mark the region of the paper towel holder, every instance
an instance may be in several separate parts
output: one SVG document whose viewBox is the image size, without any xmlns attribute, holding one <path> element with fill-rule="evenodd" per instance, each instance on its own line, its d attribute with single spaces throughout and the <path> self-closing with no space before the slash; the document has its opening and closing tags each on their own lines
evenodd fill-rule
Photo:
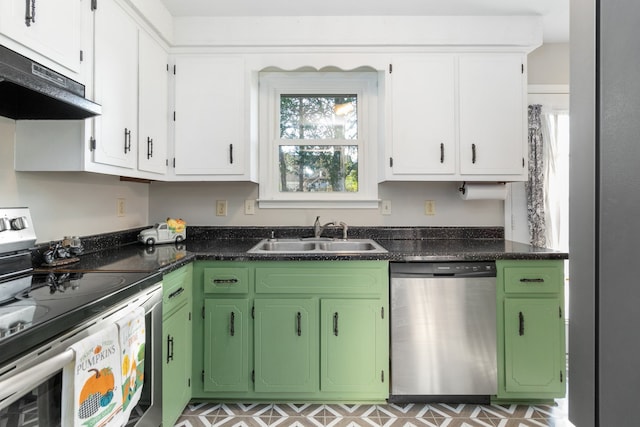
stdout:
<svg viewBox="0 0 640 427">
<path fill-rule="evenodd" d="M 464 195 L 466 192 L 466 181 L 463 181 L 462 185 L 458 188 L 458 191 L 462 194 Z"/>
</svg>

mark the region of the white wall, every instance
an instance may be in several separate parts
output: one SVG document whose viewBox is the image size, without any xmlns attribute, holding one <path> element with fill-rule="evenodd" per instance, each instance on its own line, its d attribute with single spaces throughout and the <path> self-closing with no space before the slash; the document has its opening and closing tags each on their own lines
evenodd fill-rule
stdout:
<svg viewBox="0 0 640 427">
<path fill-rule="evenodd" d="M 528 56 L 528 85 L 556 85 L 561 84 L 568 85 L 570 72 L 569 59 L 570 50 L 569 43 L 552 43 L 543 45 L 531 52 Z"/>
<path fill-rule="evenodd" d="M 244 200 L 255 200 L 258 196 L 258 185 L 251 183 L 166 183 L 154 182 L 150 184 L 149 199 L 150 222 L 156 222 L 171 217 L 181 217 L 190 225 L 294 225 L 311 226 L 316 216 L 320 214 L 322 222 L 343 221 L 352 226 L 410 225 L 431 226 L 502 226 L 504 214 L 503 201 L 464 201 L 459 197 L 456 183 L 417 183 L 413 182 L 385 183 L 379 185 L 379 198 L 392 202 L 392 215 L 382 215 L 378 209 L 260 209 L 256 207 L 255 215 L 244 215 Z M 224 217 L 215 216 L 215 200 L 228 200 L 228 215 Z M 435 200 L 436 215 L 431 216 L 424 215 L 424 200 Z"/>
<path fill-rule="evenodd" d="M 148 215 L 149 188 L 146 184 L 119 181 L 119 177 L 86 173 L 73 173 L 15 172 L 13 165 L 14 154 L 15 124 L 13 120 L 0 117 L 0 207 L 26 206 L 30 208 L 33 222 L 39 243 L 60 239 L 66 235 L 90 235 L 142 226 L 149 224 Z M 116 198 L 126 198 L 126 214 L 123 218 L 116 215 Z"/>
</svg>

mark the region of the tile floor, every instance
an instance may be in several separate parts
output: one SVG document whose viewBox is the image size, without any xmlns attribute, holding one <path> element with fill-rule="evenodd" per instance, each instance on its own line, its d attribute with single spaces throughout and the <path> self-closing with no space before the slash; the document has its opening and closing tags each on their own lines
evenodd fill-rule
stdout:
<svg viewBox="0 0 640 427">
<path fill-rule="evenodd" d="M 290 427 L 392 427 L 400 426 L 409 427 L 537 427 L 573 427 L 567 420 L 566 399 L 560 399 L 553 405 L 525 406 L 527 405 L 419 404 L 349 405 L 297 404 L 230 404 L 192 403 L 184 411 L 176 426 L 183 427 L 219 426 L 224 427 L 265 427 L 269 426 Z"/>
</svg>

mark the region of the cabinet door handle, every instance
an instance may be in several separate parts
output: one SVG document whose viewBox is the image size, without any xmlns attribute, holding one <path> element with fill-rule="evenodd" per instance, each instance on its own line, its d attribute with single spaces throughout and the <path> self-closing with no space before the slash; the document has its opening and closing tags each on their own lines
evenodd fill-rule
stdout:
<svg viewBox="0 0 640 427">
<path fill-rule="evenodd" d="M 173 356 L 174 340 L 172 336 L 171 335 L 167 335 L 167 365 L 174 358 Z"/>
<path fill-rule="evenodd" d="M 442 142 L 440 145 L 440 162 L 441 164 L 444 163 L 444 145 Z"/>
<path fill-rule="evenodd" d="M 234 163 L 233 158 L 233 144 L 230 144 L 229 147 L 229 154 L 230 164 L 232 164 Z"/>
<path fill-rule="evenodd" d="M 472 144 L 472 163 L 475 164 L 476 162 L 476 145 L 474 144 Z"/>
<path fill-rule="evenodd" d="M 179 288 L 179 289 L 175 291 L 170 294 L 169 293 L 168 299 L 170 299 L 174 298 L 178 296 L 184 292 L 184 288 L 182 287 Z"/>
<path fill-rule="evenodd" d="M 125 154 L 131 150 L 131 130 L 130 130 L 126 128 L 124 130 L 124 152 Z"/>
<path fill-rule="evenodd" d="M 296 317 L 296 324 L 297 336 L 301 336 L 301 312 L 297 312 Z"/>
<path fill-rule="evenodd" d="M 338 336 L 338 319 L 339 317 L 338 312 L 334 312 L 333 319 L 333 332 L 335 336 Z"/>
<path fill-rule="evenodd" d="M 149 137 L 148 136 L 147 145 L 147 159 L 151 158 L 153 155 L 153 139 Z"/>
<path fill-rule="evenodd" d="M 31 26 L 31 23 L 35 23 L 35 13 L 36 9 L 35 0 L 26 0 L 25 15 L 25 24 L 27 27 Z"/>
<path fill-rule="evenodd" d="M 542 278 L 522 278 L 521 277 L 520 282 L 525 283 L 544 283 L 544 279 Z"/>
<path fill-rule="evenodd" d="M 230 314 L 230 336 L 234 336 L 235 334 L 235 313 L 232 311 Z"/>
<path fill-rule="evenodd" d="M 238 279 L 234 278 L 230 279 L 214 279 L 211 281 L 215 284 L 233 284 L 238 283 Z"/>
<path fill-rule="evenodd" d="M 519 335 L 522 336 L 524 335 L 524 316 L 522 312 L 519 312 Z"/>
</svg>

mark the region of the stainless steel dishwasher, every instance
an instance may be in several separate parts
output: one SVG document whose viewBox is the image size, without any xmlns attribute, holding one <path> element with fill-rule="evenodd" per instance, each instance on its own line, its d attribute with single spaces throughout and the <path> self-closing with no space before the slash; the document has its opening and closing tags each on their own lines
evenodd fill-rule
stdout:
<svg viewBox="0 0 640 427">
<path fill-rule="evenodd" d="M 496 299 L 496 275 L 495 262 L 408 262 L 390 264 L 391 298 L 391 385 L 390 402 L 430 402 L 489 403 L 489 396 L 497 394 Z"/>
</svg>

